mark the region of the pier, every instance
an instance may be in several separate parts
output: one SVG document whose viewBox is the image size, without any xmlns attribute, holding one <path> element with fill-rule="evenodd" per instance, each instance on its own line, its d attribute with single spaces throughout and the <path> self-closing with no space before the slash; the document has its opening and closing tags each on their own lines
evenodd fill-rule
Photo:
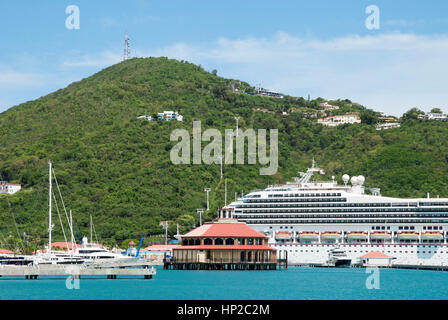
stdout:
<svg viewBox="0 0 448 320">
<path fill-rule="evenodd" d="M 280 269 L 282 265 L 275 262 L 268 262 L 264 263 L 252 262 L 241 263 L 223 262 L 224 263 L 216 262 L 178 262 L 168 261 L 164 263 L 164 269 L 169 270 L 241 270 L 275 270 Z"/>
<path fill-rule="evenodd" d="M 117 276 L 143 276 L 144 279 L 151 279 L 156 274 L 156 270 L 153 268 L 126 268 L 122 267 L 116 268 L 90 268 L 83 266 L 72 266 L 68 265 L 64 266 L 51 267 L 49 266 L 43 268 L 24 266 L 0 266 L 0 279 L 5 276 L 18 277 L 25 277 L 24 279 L 36 280 L 40 276 L 71 276 L 75 279 L 81 279 L 81 277 L 90 276 L 106 276 L 107 279 L 117 279 Z"/>
<path fill-rule="evenodd" d="M 123 259 L 111 261 L 103 260 L 91 262 L 86 262 L 85 266 L 89 268 L 130 268 L 134 268 L 138 267 L 143 268 L 148 268 L 151 266 L 155 265 L 155 264 L 147 260 L 137 259 L 134 258 L 130 259 Z"/>
</svg>

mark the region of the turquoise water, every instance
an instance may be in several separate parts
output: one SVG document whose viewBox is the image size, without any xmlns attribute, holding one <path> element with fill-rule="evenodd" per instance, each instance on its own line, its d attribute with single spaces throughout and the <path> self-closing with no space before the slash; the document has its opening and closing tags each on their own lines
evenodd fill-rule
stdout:
<svg viewBox="0 0 448 320">
<path fill-rule="evenodd" d="M 217 299 L 232 300 L 248 299 L 249 300 L 270 299 L 274 300 L 317 299 L 327 300 L 354 299 L 448 299 L 448 272 L 438 271 L 379 269 L 379 289 L 366 289 L 366 279 L 372 274 L 367 274 L 365 269 L 290 268 L 282 271 L 178 271 L 157 269 L 157 275 L 151 280 L 144 280 L 140 278 L 111 280 L 103 279 L 80 279 L 79 289 L 67 290 L 65 278 L 41 278 L 37 280 L 19 280 L 3 278 L 0 282 L 0 299 L 134 299 L 179 300 L 213 300 Z"/>
</svg>

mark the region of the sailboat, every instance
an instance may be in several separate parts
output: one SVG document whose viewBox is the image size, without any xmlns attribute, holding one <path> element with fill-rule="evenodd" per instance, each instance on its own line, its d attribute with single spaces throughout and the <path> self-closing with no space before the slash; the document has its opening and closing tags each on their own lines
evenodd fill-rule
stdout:
<svg viewBox="0 0 448 320">
<path fill-rule="evenodd" d="M 72 228 L 71 227 L 72 241 L 72 247 L 71 251 L 66 252 L 62 252 L 52 251 L 52 231 L 54 226 L 52 223 L 52 197 L 53 193 L 52 184 L 52 164 L 50 160 L 49 165 L 49 226 L 48 230 L 49 234 L 49 242 L 47 247 L 44 253 L 38 253 L 32 256 L 33 264 L 36 265 L 56 265 L 79 264 L 83 264 L 85 261 L 79 257 L 73 255 L 73 249 L 74 245 Z"/>
<path fill-rule="evenodd" d="M 51 162 L 49 162 L 49 226 L 48 230 L 49 234 L 49 242 L 45 252 L 37 254 L 32 256 L 34 265 L 42 266 L 47 265 L 51 265 L 84 264 L 88 264 L 94 262 L 100 262 L 104 260 L 111 262 L 117 260 L 124 261 L 121 259 L 131 259 L 121 254 L 111 252 L 97 244 L 92 242 L 92 234 L 93 224 L 92 215 L 90 217 L 91 240 L 89 244 L 87 237 L 83 237 L 81 246 L 77 246 L 74 240 L 73 229 L 73 222 L 72 213 L 70 209 L 70 218 L 71 248 L 67 247 L 67 251 L 65 252 L 56 251 L 52 250 L 52 231 L 54 226 L 52 223 L 52 174 L 54 175 Z M 65 239 L 67 244 L 67 239 Z"/>
</svg>

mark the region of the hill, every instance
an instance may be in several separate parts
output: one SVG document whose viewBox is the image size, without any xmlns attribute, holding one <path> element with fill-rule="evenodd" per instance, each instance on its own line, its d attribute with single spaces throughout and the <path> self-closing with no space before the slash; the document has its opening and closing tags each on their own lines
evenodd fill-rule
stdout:
<svg viewBox="0 0 448 320">
<path fill-rule="evenodd" d="M 158 222 L 171 220 L 170 233 L 175 233 L 175 222 L 181 223 L 183 233 L 199 221 L 195 208 L 205 207 L 205 187 L 211 187 L 211 209 L 204 218 L 211 219 L 224 201 L 224 183 L 220 180 L 219 165 L 172 165 L 169 152 L 176 142 L 170 142 L 170 133 L 178 127 L 192 132 L 192 120 L 202 120 L 202 129 L 215 128 L 221 131 L 235 127 L 235 115 L 240 117 L 240 128 L 268 129 L 279 128 L 279 166 L 277 174 L 270 176 L 259 176 L 260 165 L 224 165 L 224 171 L 228 184 L 228 197 L 272 184 L 285 182 L 308 167 L 313 156 L 321 167 L 326 169 L 328 179 L 334 174 L 340 182 L 342 174 L 366 175 L 366 186 L 381 187 L 383 195 L 405 197 L 425 197 L 427 192 L 448 197 L 447 167 L 448 155 L 448 127 L 446 123 L 405 120 L 400 128 L 378 132 L 373 125 L 378 114 L 348 100 L 332 101 L 341 107 L 341 112 L 358 112 L 363 120 L 361 125 L 346 125 L 332 128 L 320 126 L 309 114 L 315 112 L 321 99 L 310 101 L 290 96 L 280 99 L 233 93 L 231 87 L 251 88 L 248 84 L 237 80 L 225 79 L 204 70 L 198 65 L 162 58 L 131 59 L 105 69 L 94 75 L 46 96 L 14 107 L 0 114 L 0 174 L 6 180 L 23 184 L 23 190 L 12 196 L 0 196 L 0 243 L 8 241 L 10 246 L 16 245 L 24 231 L 35 246 L 46 242 L 48 225 L 48 161 L 52 160 L 67 208 L 72 208 L 78 234 L 89 233 L 89 216 L 92 214 L 99 240 L 111 245 L 144 236 L 164 233 Z M 184 122 L 149 122 L 136 117 L 146 114 L 151 115 L 165 110 L 179 111 L 184 117 Z M 64 240 L 56 213 L 55 240 Z"/>
</svg>

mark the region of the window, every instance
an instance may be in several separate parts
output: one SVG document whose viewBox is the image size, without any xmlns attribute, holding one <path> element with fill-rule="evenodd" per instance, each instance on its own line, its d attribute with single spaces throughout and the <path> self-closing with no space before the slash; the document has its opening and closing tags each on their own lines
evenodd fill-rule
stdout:
<svg viewBox="0 0 448 320">
<path fill-rule="evenodd" d="M 223 245 L 223 243 L 224 243 L 222 238 L 216 238 L 215 241 L 215 245 Z"/>
</svg>

